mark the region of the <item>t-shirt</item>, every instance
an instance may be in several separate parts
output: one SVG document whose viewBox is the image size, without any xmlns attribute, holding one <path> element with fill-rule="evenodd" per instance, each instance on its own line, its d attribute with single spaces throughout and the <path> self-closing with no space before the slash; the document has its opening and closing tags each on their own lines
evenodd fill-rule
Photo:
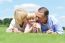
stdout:
<svg viewBox="0 0 65 43">
<path fill-rule="evenodd" d="M 10 25 L 6 30 L 6 32 L 12 32 L 13 27 L 14 28 L 17 28 L 19 32 L 20 31 L 23 31 L 24 30 L 22 26 L 21 28 L 20 25 L 15 22 L 15 19 L 13 19 L 10 24 Z"/>
</svg>

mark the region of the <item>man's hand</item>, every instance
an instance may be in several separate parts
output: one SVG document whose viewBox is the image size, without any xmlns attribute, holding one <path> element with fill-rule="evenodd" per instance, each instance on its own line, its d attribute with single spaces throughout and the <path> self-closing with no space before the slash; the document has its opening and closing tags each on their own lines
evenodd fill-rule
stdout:
<svg viewBox="0 0 65 43">
<path fill-rule="evenodd" d="M 50 29 L 45 33 L 50 34 L 56 34 L 58 33 L 54 32 Z"/>
</svg>

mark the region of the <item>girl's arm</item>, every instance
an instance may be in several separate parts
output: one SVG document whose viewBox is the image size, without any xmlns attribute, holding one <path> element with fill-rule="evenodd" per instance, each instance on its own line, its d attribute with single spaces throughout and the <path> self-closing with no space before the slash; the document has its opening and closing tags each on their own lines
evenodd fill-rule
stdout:
<svg viewBox="0 0 65 43">
<path fill-rule="evenodd" d="M 27 24 L 25 29 L 24 32 L 25 33 L 30 33 L 32 31 L 32 27 L 31 27 Z"/>
</svg>

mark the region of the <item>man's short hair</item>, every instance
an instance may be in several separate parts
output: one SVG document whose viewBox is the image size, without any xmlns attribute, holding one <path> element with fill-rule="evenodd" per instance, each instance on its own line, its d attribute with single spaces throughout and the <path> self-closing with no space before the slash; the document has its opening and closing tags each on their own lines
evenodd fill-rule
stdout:
<svg viewBox="0 0 65 43">
<path fill-rule="evenodd" d="M 49 10 L 45 7 L 41 7 L 38 9 L 39 13 L 42 9 L 43 11 L 45 16 L 47 16 L 49 14 Z"/>
</svg>

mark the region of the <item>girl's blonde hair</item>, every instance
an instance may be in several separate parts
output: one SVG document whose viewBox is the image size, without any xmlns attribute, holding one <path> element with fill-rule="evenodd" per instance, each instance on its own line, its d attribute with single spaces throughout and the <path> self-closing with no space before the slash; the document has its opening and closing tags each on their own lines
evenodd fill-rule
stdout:
<svg viewBox="0 0 65 43">
<path fill-rule="evenodd" d="M 27 13 L 24 9 L 20 8 L 18 9 L 16 9 L 14 14 L 14 18 L 17 24 L 21 24 L 21 26 L 24 20 L 27 16 Z"/>
<path fill-rule="evenodd" d="M 27 18 L 28 19 L 35 18 L 36 17 L 35 13 L 28 13 Z"/>
</svg>

